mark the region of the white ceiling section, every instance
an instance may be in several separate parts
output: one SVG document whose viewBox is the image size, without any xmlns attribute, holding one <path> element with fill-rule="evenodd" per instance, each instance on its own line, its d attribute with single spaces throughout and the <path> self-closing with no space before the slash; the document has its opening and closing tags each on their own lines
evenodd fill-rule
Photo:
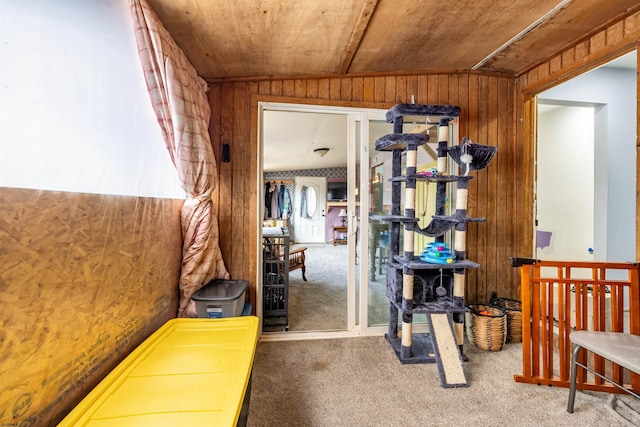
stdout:
<svg viewBox="0 0 640 427">
<path fill-rule="evenodd" d="M 298 170 L 340 167 L 346 167 L 347 151 L 347 115 L 341 114 L 299 112 L 277 111 L 264 111 L 263 133 L 264 143 L 264 156 L 263 163 L 265 172 Z M 313 151 L 319 148 L 328 148 L 329 152 L 325 156 L 321 156 Z"/>
</svg>

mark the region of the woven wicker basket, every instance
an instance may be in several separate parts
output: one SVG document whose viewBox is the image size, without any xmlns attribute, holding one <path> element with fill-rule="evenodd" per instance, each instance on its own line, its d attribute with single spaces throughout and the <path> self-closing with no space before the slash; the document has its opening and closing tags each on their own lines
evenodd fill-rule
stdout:
<svg viewBox="0 0 640 427">
<path fill-rule="evenodd" d="M 522 309 L 520 301 L 506 298 L 494 298 L 490 301 L 490 305 L 496 307 L 505 311 L 507 318 L 507 335 L 506 342 L 511 343 L 517 343 L 522 342 Z"/>
<path fill-rule="evenodd" d="M 501 351 L 505 343 L 506 339 L 507 320 L 505 312 L 499 308 L 483 304 L 468 304 L 469 311 L 465 315 L 466 332 L 469 341 L 481 350 L 490 351 Z"/>
</svg>

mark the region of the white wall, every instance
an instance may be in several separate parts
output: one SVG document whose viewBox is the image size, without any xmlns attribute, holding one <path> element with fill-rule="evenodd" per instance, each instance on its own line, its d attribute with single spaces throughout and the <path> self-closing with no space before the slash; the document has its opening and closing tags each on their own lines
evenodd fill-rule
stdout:
<svg viewBox="0 0 640 427">
<path fill-rule="evenodd" d="M 593 261 L 593 257 L 588 251 L 594 244 L 594 109 L 590 107 L 564 106 L 539 115 L 538 120 L 538 140 L 537 161 L 539 173 L 536 181 L 538 230 L 552 233 L 551 245 L 537 249 L 536 258 L 547 260 Z"/>
<path fill-rule="evenodd" d="M 636 128 L 635 124 L 636 110 L 636 70 L 609 68 L 598 68 L 538 95 L 541 102 L 558 102 L 562 104 L 588 103 L 596 107 L 594 111 L 595 129 L 594 198 L 594 208 L 595 234 L 594 241 L 594 260 L 623 261 L 635 261 L 635 224 Z"/>
<path fill-rule="evenodd" d="M 175 169 L 172 164 L 149 100 L 138 57 L 127 0 L 0 0 L 0 186 L 76 192 L 174 198 L 184 198 L 184 191 L 180 189 Z"/>
</svg>

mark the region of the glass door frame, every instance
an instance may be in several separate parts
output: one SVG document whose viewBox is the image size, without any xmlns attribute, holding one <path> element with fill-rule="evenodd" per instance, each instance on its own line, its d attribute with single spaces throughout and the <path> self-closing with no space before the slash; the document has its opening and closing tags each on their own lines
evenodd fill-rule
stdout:
<svg viewBox="0 0 640 427">
<path fill-rule="evenodd" d="M 359 244 L 360 262 L 358 270 L 359 282 L 358 322 L 360 334 L 364 336 L 375 336 L 384 335 L 388 330 L 387 325 L 369 326 L 369 276 L 370 270 L 369 225 L 369 221 L 371 182 L 371 166 L 370 161 L 373 154 L 369 145 L 371 121 L 381 121 L 386 122 L 386 110 L 378 110 L 368 109 L 361 111 L 357 120 L 360 122 L 360 168 L 359 183 L 360 205 L 359 226 L 361 238 Z"/>
<path fill-rule="evenodd" d="M 346 115 L 348 120 L 347 152 L 347 183 L 350 189 L 358 188 L 360 215 L 356 215 L 356 197 L 354 191 L 348 192 L 347 202 L 348 224 L 348 254 L 347 315 L 346 331 L 296 332 L 290 331 L 279 333 L 269 333 L 260 337 L 271 340 L 286 339 L 309 339 L 368 335 L 383 335 L 386 331 L 386 326 L 369 327 L 367 323 L 368 307 L 368 273 L 369 253 L 368 249 L 369 171 L 369 120 L 386 120 L 387 109 L 374 109 L 351 107 L 273 102 L 258 102 L 258 121 L 257 125 L 258 139 L 258 169 L 256 187 L 259 196 L 263 187 L 262 154 L 263 140 L 262 131 L 263 111 L 285 111 L 340 114 Z M 257 265 L 256 272 L 256 314 L 261 320 L 263 315 L 262 292 L 262 255 L 261 250 L 262 228 L 262 212 L 258 212 L 256 225 L 258 238 L 256 244 Z M 356 164 L 358 156 L 356 150 L 359 150 L 360 167 L 359 176 L 359 186 L 356 188 Z M 358 244 L 359 264 L 356 264 L 356 232 L 361 236 Z M 356 298 L 356 274 L 359 278 L 359 302 Z M 360 144 L 357 140 L 357 131 L 358 121 L 360 125 Z"/>
</svg>

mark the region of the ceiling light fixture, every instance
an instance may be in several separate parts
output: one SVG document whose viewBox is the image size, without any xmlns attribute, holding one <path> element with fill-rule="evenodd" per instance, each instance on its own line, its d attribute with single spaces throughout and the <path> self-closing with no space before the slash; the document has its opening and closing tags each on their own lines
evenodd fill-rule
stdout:
<svg viewBox="0 0 640 427">
<path fill-rule="evenodd" d="M 318 148 L 313 150 L 314 152 L 322 157 L 326 155 L 329 151 L 329 148 Z"/>
</svg>

